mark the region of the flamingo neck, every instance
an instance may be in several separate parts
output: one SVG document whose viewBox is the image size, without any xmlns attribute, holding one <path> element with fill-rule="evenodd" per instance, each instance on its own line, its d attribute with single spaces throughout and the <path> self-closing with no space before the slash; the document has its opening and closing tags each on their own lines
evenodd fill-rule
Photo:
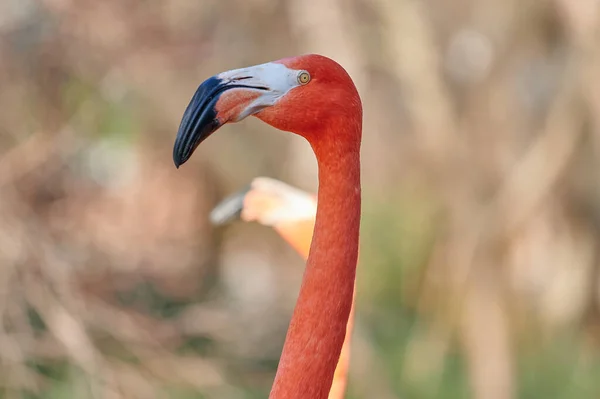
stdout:
<svg viewBox="0 0 600 399">
<path fill-rule="evenodd" d="M 290 324 L 271 394 L 269 399 L 298 399 L 303 398 L 324 399 L 328 396 L 346 333 L 346 328 L 352 305 L 358 249 L 361 206 L 360 179 L 360 122 L 356 126 L 356 141 L 324 140 L 311 143 L 316 155 L 319 166 L 319 186 L 317 210 L 313 238 L 298 299 Z M 324 132 L 322 137 L 332 134 Z"/>
</svg>

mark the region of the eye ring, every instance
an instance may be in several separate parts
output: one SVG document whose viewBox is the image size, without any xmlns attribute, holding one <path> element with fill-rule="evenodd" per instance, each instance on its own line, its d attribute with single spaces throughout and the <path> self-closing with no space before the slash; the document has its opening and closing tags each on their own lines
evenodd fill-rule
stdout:
<svg viewBox="0 0 600 399">
<path fill-rule="evenodd" d="M 306 71 L 300 71 L 298 75 L 297 80 L 299 84 L 304 85 L 308 84 L 310 82 L 311 78 L 310 74 Z"/>
</svg>

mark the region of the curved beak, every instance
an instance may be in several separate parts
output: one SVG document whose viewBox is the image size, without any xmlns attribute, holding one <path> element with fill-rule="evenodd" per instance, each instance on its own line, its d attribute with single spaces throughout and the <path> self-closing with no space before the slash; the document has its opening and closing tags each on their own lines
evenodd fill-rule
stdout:
<svg viewBox="0 0 600 399">
<path fill-rule="evenodd" d="M 218 105 L 220 100 L 226 91 L 234 89 L 242 89 L 256 92 L 257 97 L 261 91 L 265 91 L 269 89 L 265 86 L 253 85 L 249 82 L 244 84 L 243 80 L 238 83 L 239 80 L 228 80 L 213 76 L 202 83 L 196 91 L 185 111 L 178 131 L 173 151 L 173 159 L 177 168 L 188 160 L 198 145 L 220 127 L 229 121 L 225 118 L 223 110 Z M 248 100 L 248 96 L 240 96 L 239 101 Z"/>
<path fill-rule="evenodd" d="M 177 135 L 173 150 L 173 160 L 177 168 L 188 160 L 199 144 L 224 124 L 228 122 L 237 122 L 250 115 L 255 114 L 266 107 L 274 105 L 277 100 L 297 85 L 296 78 L 296 71 L 291 70 L 282 64 L 274 63 L 267 63 L 251 67 L 238 69 L 221 73 L 206 80 L 199 86 L 186 109 L 183 115 Z"/>
</svg>

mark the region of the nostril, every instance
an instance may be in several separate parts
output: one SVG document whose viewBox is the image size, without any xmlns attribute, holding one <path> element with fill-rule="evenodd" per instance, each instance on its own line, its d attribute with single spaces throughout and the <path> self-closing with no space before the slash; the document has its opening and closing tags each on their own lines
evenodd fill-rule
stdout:
<svg viewBox="0 0 600 399">
<path fill-rule="evenodd" d="M 232 80 L 237 81 L 249 79 L 252 77 L 250 76 L 244 76 L 240 77 L 237 77 Z"/>
</svg>

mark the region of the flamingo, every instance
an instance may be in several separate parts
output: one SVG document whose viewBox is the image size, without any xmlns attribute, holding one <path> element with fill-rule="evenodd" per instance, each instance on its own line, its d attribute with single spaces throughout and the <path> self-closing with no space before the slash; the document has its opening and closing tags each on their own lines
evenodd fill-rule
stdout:
<svg viewBox="0 0 600 399">
<path fill-rule="evenodd" d="M 216 225 L 223 225 L 239 217 L 246 222 L 255 221 L 266 226 L 270 226 L 305 259 L 308 257 L 314 227 L 317 202 L 314 196 L 280 181 L 265 177 L 256 177 L 251 183 L 249 187 L 231 195 L 219 203 L 212 211 L 210 215 L 211 222 Z M 346 389 L 350 355 L 350 344 L 353 327 L 354 307 L 353 303 L 346 329 L 346 335 L 334 375 L 328 399 L 343 399 Z"/>
<path fill-rule="evenodd" d="M 311 146 L 317 159 L 319 186 L 314 232 L 298 297 L 284 343 L 282 353 L 269 398 L 274 399 L 327 399 L 342 348 L 352 305 L 358 252 L 361 208 L 360 153 L 362 130 L 362 106 L 359 94 L 351 78 L 341 65 L 322 55 L 308 54 L 219 73 L 200 84 L 184 112 L 173 148 L 173 159 L 177 169 L 187 161 L 200 143 L 227 122 L 238 122 L 251 115 L 280 130 L 297 134 L 305 138 Z"/>
<path fill-rule="evenodd" d="M 223 225 L 238 217 L 247 222 L 255 221 L 266 226 L 270 226 L 304 258 L 308 257 L 314 227 L 317 202 L 314 196 L 280 181 L 265 177 L 256 177 L 251 183 L 249 187 L 231 195 L 219 203 L 212 211 L 210 215 L 211 222 L 216 225 Z"/>
</svg>

